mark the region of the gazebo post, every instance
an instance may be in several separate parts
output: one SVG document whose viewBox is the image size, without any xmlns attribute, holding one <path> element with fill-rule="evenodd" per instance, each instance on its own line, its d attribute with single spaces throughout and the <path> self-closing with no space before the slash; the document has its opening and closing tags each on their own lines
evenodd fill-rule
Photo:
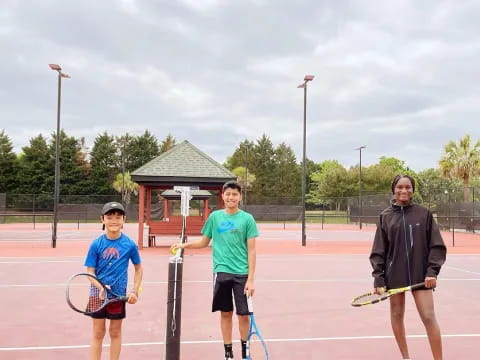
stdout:
<svg viewBox="0 0 480 360">
<path fill-rule="evenodd" d="M 150 225 L 151 215 L 151 199 L 152 187 L 150 186 L 146 186 L 146 221 L 147 225 Z"/>
<path fill-rule="evenodd" d="M 204 207 L 203 212 L 203 220 L 206 221 L 206 218 L 207 220 L 209 214 L 208 213 L 208 199 L 204 199 L 206 200 L 203 200 Z"/>
<path fill-rule="evenodd" d="M 164 213 L 163 218 L 169 218 L 169 212 L 168 203 L 168 199 L 165 198 L 164 201 Z"/>
<path fill-rule="evenodd" d="M 145 194 L 145 186 L 140 184 L 139 189 L 139 212 L 138 216 L 139 222 L 138 234 L 138 238 L 137 242 L 139 249 L 143 249 L 143 236 L 144 220 L 144 216 Z"/>
</svg>

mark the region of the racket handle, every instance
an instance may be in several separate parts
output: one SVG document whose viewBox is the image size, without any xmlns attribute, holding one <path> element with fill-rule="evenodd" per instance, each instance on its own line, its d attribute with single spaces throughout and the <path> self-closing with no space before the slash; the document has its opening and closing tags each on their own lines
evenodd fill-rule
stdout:
<svg viewBox="0 0 480 360">
<path fill-rule="evenodd" d="M 250 314 L 253 314 L 254 310 L 253 306 L 253 302 L 252 297 L 247 295 L 247 300 L 248 310 Z"/>
<path fill-rule="evenodd" d="M 423 281 L 422 283 L 418 283 L 418 284 L 411 285 L 410 289 L 411 291 L 423 289 L 426 289 L 425 284 Z"/>
</svg>

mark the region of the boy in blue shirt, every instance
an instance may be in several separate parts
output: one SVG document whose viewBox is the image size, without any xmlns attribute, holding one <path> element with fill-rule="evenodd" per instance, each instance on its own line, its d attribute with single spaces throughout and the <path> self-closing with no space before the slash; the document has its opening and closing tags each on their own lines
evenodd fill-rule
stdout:
<svg viewBox="0 0 480 360">
<path fill-rule="evenodd" d="M 128 303 L 134 305 L 137 301 L 143 273 L 141 262 L 137 245 L 121 231 L 125 220 L 125 209 L 120 203 L 114 202 L 104 204 L 101 215 L 101 219 L 105 233 L 93 241 L 89 249 L 85 262 L 87 272 L 96 276 L 117 295 L 126 296 L 129 260 L 133 263 L 135 270 L 133 289 L 128 293 Z M 93 319 L 93 333 L 90 351 L 90 360 L 101 360 L 102 344 L 106 331 L 106 319 L 110 319 L 109 332 L 111 341 L 110 350 L 110 360 L 119 360 L 121 348 L 121 331 L 122 321 L 126 316 L 126 306 L 124 302 L 116 302 L 107 306 L 102 312 L 91 315 Z"/>
</svg>

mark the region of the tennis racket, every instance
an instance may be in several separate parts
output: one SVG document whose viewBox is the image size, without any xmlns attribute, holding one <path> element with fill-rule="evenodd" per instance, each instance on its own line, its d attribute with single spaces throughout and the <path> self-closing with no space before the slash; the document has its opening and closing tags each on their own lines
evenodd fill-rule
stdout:
<svg viewBox="0 0 480 360">
<path fill-rule="evenodd" d="M 250 322 L 249 331 L 247 339 L 247 343 L 246 350 L 247 360 L 258 360 L 263 359 L 268 360 L 269 356 L 265 342 L 257 326 L 254 315 L 253 306 L 253 301 L 251 296 L 247 296 L 248 307 Z"/>
<path fill-rule="evenodd" d="M 397 294 L 403 293 L 409 291 L 417 290 L 422 289 L 426 289 L 423 281 L 422 283 L 415 284 L 410 286 L 392 289 L 387 290 L 381 295 L 377 294 L 372 291 L 354 298 L 351 302 L 351 306 L 358 307 L 378 303 L 387 299 Z"/>
<path fill-rule="evenodd" d="M 69 279 L 66 292 L 66 299 L 68 304 L 74 311 L 89 315 L 99 312 L 111 303 L 118 302 L 125 302 L 128 300 L 128 296 L 121 296 L 114 293 L 95 276 L 88 273 L 79 273 L 74 275 Z"/>
</svg>

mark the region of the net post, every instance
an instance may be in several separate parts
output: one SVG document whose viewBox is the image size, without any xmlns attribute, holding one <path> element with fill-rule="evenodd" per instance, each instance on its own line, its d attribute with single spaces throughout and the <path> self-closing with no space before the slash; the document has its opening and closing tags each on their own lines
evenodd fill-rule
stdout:
<svg viewBox="0 0 480 360">
<path fill-rule="evenodd" d="M 175 255 L 169 258 L 168 278 L 167 311 L 166 337 L 165 340 L 165 360 L 180 360 L 181 323 L 182 290 L 183 280 L 183 252 L 180 248 Z M 181 204 L 182 224 L 181 243 L 185 243 L 187 239 L 186 230 L 186 219 L 189 214 L 189 203 L 192 198 L 191 194 L 191 190 L 195 190 L 199 187 L 174 186 L 174 190 L 181 194 Z"/>
<path fill-rule="evenodd" d="M 168 270 L 168 284 L 167 307 L 167 322 L 166 329 L 165 352 L 165 360 L 180 360 L 181 321 L 182 292 L 183 266 L 183 259 L 177 255 L 170 258 Z"/>
</svg>

